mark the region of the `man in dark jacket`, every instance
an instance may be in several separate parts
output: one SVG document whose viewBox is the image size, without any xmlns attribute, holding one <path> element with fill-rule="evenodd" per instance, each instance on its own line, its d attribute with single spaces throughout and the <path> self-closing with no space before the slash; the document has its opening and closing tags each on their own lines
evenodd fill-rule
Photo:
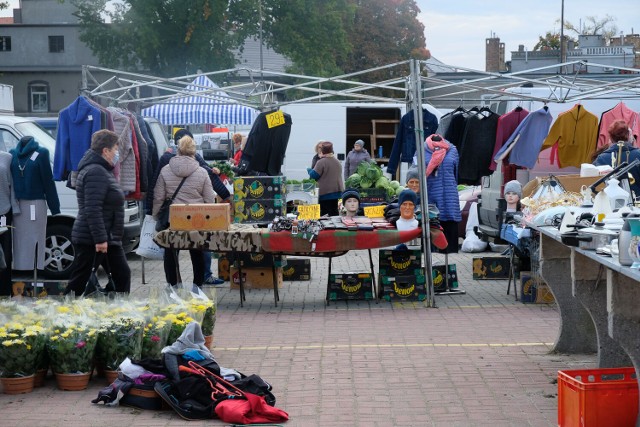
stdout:
<svg viewBox="0 0 640 427">
<path fill-rule="evenodd" d="M 118 137 L 113 131 L 101 130 L 92 135 L 91 147 L 79 162 L 76 188 L 79 211 L 72 230 L 72 240 L 76 253 L 76 264 L 71 276 L 65 294 L 74 291 L 77 297 L 83 293 L 95 261 L 106 258 L 118 292 L 129 292 L 131 273 L 121 244 L 124 231 L 124 194 L 113 174 L 113 167 L 119 160 Z"/>
</svg>

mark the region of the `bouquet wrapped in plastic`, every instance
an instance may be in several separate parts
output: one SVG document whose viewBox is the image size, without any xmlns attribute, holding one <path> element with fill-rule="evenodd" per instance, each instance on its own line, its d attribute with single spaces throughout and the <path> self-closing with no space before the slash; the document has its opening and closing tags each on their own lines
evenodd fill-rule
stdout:
<svg viewBox="0 0 640 427">
<path fill-rule="evenodd" d="M 0 326 L 0 377 L 9 378 L 15 378 L 33 375 L 39 367 L 39 365 L 44 357 L 45 349 L 45 345 L 47 340 L 46 329 L 38 325 L 26 325 L 15 320 Z"/>
<path fill-rule="evenodd" d="M 92 370 L 94 354 L 98 336 L 98 329 L 81 322 L 74 323 L 68 322 L 56 324 L 53 328 L 47 344 L 47 349 L 50 360 L 50 366 L 55 373 L 71 374 L 76 373 L 87 373 Z"/>
</svg>

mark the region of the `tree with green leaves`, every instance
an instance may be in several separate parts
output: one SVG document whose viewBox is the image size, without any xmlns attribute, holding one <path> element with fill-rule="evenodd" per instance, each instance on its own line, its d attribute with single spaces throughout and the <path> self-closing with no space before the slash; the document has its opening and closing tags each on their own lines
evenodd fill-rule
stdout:
<svg viewBox="0 0 640 427">
<path fill-rule="evenodd" d="M 617 27 L 614 23 L 616 18 L 607 14 L 605 17 L 601 18 L 594 16 L 588 16 L 584 18 L 584 22 L 578 27 L 570 22 L 566 21 L 564 25 L 564 29 L 571 31 L 577 35 L 602 35 L 606 40 L 616 35 L 618 31 Z"/>
<path fill-rule="evenodd" d="M 173 76 L 194 73 L 199 69 L 208 71 L 235 67 L 234 50 L 240 48 L 247 35 L 255 29 L 251 24 L 254 18 L 249 14 L 253 0 L 186 0 L 178 1 L 156 0 L 125 0 L 118 2 L 103 0 L 69 0 L 79 9 L 76 13 L 81 25 L 81 40 L 87 44 L 102 65 L 125 70 L 144 70 L 159 76 Z"/>
<path fill-rule="evenodd" d="M 3 10 L 9 8 L 9 2 L 7 1 L 0 1 L 0 10 Z"/>
<path fill-rule="evenodd" d="M 557 32 L 552 32 L 548 31 L 544 36 L 539 36 L 539 40 L 533 48 L 533 51 L 554 50 L 560 50 L 560 34 Z"/>
</svg>

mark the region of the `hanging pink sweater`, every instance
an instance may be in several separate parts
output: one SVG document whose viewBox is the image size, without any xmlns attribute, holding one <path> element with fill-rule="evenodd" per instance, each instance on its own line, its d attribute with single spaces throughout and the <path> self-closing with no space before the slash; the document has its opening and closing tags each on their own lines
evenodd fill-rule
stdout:
<svg viewBox="0 0 640 427">
<path fill-rule="evenodd" d="M 625 120 L 636 139 L 634 146 L 639 147 L 640 125 L 640 114 L 630 109 L 622 102 L 620 102 L 612 109 L 602 114 L 599 127 L 599 131 L 597 145 L 597 149 L 609 143 L 608 127 L 616 120 Z"/>
</svg>

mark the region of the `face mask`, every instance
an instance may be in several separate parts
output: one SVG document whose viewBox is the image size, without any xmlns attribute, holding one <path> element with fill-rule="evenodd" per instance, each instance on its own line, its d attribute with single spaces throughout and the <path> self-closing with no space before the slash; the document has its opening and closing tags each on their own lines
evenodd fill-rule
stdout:
<svg viewBox="0 0 640 427">
<path fill-rule="evenodd" d="M 112 163 L 114 166 L 118 163 L 120 158 L 120 154 L 119 151 L 116 151 L 112 161 Z"/>
</svg>

